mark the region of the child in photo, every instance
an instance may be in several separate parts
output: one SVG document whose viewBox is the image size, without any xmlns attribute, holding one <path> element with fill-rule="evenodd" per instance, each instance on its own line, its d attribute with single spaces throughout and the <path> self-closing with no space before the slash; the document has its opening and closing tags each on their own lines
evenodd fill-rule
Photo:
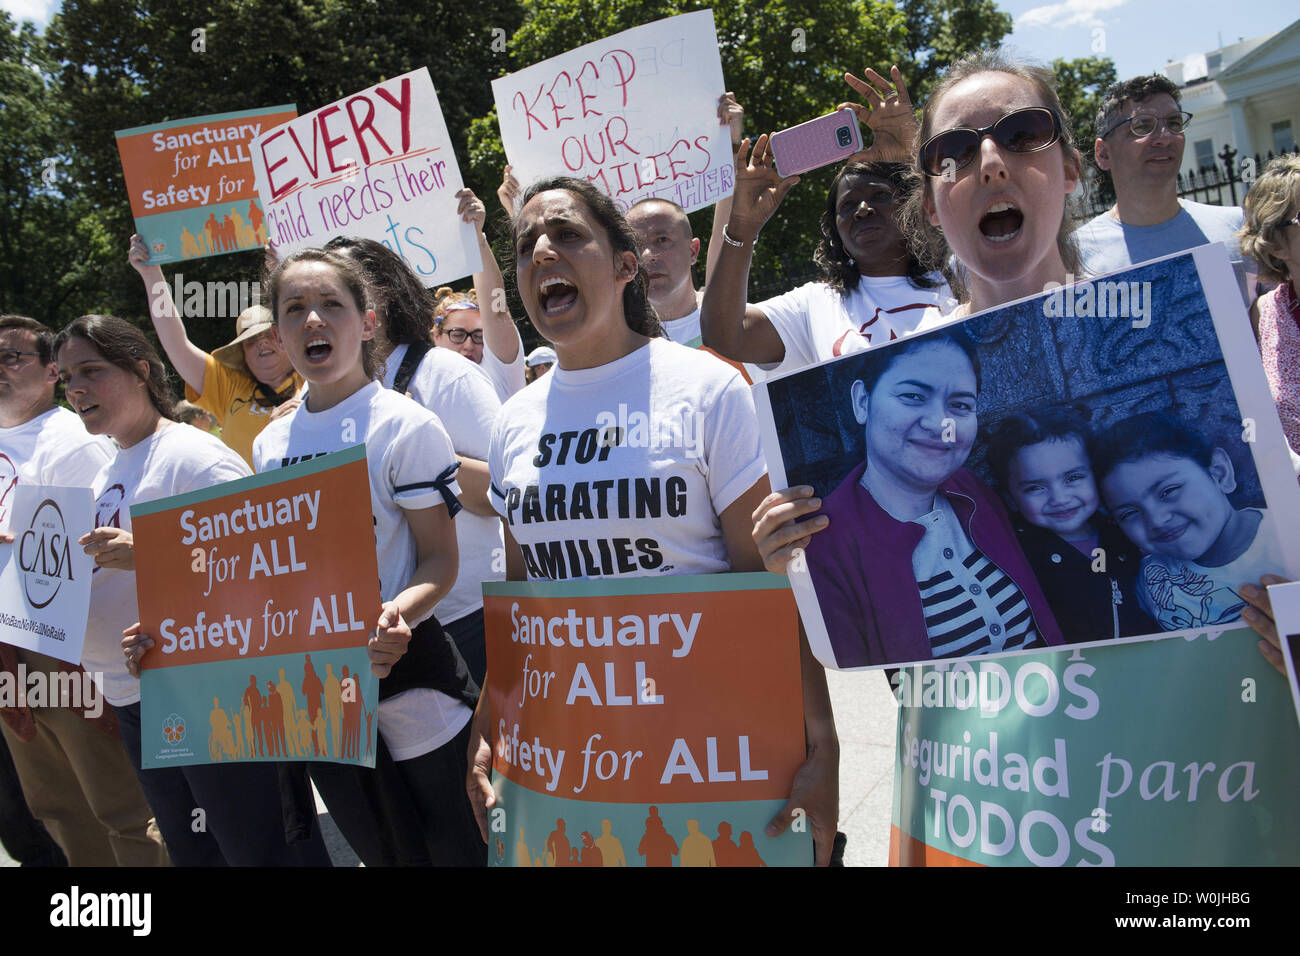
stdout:
<svg viewBox="0 0 1300 956">
<path fill-rule="evenodd" d="M 1211 445 L 1199 431 L 1169 413 L 1155 412 L 1133 416 L 1114 425 L 1098 439 L 1092 460 L 1106 506 L 1122 530 L 1145 554 L 1138 578 L 1138 599 L 1143 609 L 1166 631 L 1208 626 L 1239 620 L 1246 601 L 1240 594 L 1243 585 L 1280 570 L 1283 563 L 1275 521 L 1265 509 L 1237 509 L 1228 497 L 1238 488 L 1233 466 L 1225 449 Z"/>
<path fill-rule="evenodd" d="M 1040 412 L 1016 412 L 1000 422 L 991 439 L 987 460 L 1009 504 L 1018 538 L 1067 642 L 1078 643 L 1153 633 L 1161 629 L 1139 606 L 1135 584 L 1142 556 L 1109 517 L 1099 510 L 1100 500 L 1088 451 L 1092 431 L 1082 416 L 1066 408 L 1050 408 Z"/>
</svg>

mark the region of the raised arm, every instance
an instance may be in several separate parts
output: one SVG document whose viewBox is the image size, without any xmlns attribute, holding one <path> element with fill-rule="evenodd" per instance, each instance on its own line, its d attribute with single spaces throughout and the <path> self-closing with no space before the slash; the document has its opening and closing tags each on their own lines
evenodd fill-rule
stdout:
<svg viewBox="0 0 1300 956">
<path fill-rule="evenodd" d="M 761 310 L 747 304 L 748 275 L 757 236 L 789 190 L 799 181 L 798 177 L 780 178 L 768 149 L 768 135 L 762 133 L 749 153 L 749 140 L 742 141 L 736 160 L 735 192 L 729 221 L 711 239 L 711 246 L 720 245 L 718 256 L 707 283 L 701 311 L 701 331 L 704 344 L 725 357 L 737 361 L 765 364 L 779 363 L 785 356 L 784 344 L 768 318 Z"/>
<path fill-rule="evenodd" d="M 722 228 L 729 221 L 734 197 L 729 195 L 715 204 L 712 226 L 706 257 L 705 287 L 712 275 L 714 266 L 724 244 L 721 235 Z M 742 143 L 744 110 L 729 90 L 719 100 L 718 112 L 720 124 L 728 126 L 733 157 Z"/>
<path fill-rule="evenodd" d="M 130 240 L 129 262 L 141 276 L 148 296 L 150 317 L 161 344 L 169 360 L 186 383 L 200 396 L 203 391 L 207 353 L 195 346 L 189 339 L 160 266 L 149 264 L 149 250 L 142 237 L 135 233 Z"/>
<path fill-rule="evenodd" d="M 455 194 L 460 201 L 458 212 L 464 221 L 475 225 L 482 262 L 481 270 L 472 276 L 482 319 L 484 344 L 502 364 L 509 365 L 515 361 L 522 346 L 518 332 L 508 310 L 503 277 L 483 229 L 486 218 L 486 207 L 470 189 L 464 188 Z"/>
<path fill-rule="evenodd" d="M 836 109 L 851 108 L 860 122 L 873 131 L 873 141 L 870 146 L 850 157 L 849 162 L 894 162 L 911 163 L 915 158 L 917 145 L 915 141 L 918 127 L 913 106 L 899 68 L 895 65 L 891 70 L 891 82 L 872 69 L 864 70 L 865 80 L 846 72 L 845 81 L 867 100 L 868 105 L 852 102 L 841 103 Z"/>
</svg>

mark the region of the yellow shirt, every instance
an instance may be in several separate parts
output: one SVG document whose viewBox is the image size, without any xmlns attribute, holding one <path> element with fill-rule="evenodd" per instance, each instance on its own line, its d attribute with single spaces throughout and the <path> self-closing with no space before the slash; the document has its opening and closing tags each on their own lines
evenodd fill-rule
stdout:
<svg viewBox="0 0 1300 956">
<path fill-rule="evenodd" d="M 187 384 L 185 391 L 187 400 L 213 414 L 221 427 L 223 441 L 252 467 L 252 448 L 254 439 L 268 423 L 275 407 L 265 407 L 259 404 L 256 397 L 257 381 L 246 374 L 234 370 L 220 362 L 210 354 L 206 358 L 203 391 L 200 396 Z M 304 380 L 296 372 L 277 389 L 282 392 L 291 380 L 296 391 L 302 388 Z"/>
</svg>

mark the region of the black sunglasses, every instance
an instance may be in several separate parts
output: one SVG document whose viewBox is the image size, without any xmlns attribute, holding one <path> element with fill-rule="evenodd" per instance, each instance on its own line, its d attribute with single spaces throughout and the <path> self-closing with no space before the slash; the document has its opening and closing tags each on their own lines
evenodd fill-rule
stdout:
<svg viewBox="0 0 1300 956">
<path fill-rule="evenodd" d="M 920 168 L 926 175 L 937 177 L 953 173 L 969 165 L 976 158 L 982 139 L 990 135 L 1000 147 L 1011 152 L 1026 153 L 1045 149 L 1056 143 L 1063 134 L 1060 119 L 1054 111 L 1041 107 L 1031 107 L 1010 111 L 989 126 L 981 128 L 957 127 L 938 133 L 927 140 L 920 150 Z"/>
</svg>

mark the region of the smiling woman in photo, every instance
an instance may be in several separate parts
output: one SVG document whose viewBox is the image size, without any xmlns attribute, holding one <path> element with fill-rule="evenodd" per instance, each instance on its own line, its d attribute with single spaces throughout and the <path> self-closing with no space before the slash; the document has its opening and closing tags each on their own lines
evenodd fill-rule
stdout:
<svg viewBox="0 0 1300 956">
<path fill-rule="evenodd" d="M 1064 641 L 998 497 L 964 466 L 975 440 L 980 372 L 976 351 L 963 334 L 940 332 L 868 353 L 850 394 L 854 418 L 865 427 L 866 457 L 825 500 L 821 510 L 835 530 L 817 535 L 807 551 L 808 566 L 839 666 L 861 666 L 1044 647 Z"/>
</svg>

